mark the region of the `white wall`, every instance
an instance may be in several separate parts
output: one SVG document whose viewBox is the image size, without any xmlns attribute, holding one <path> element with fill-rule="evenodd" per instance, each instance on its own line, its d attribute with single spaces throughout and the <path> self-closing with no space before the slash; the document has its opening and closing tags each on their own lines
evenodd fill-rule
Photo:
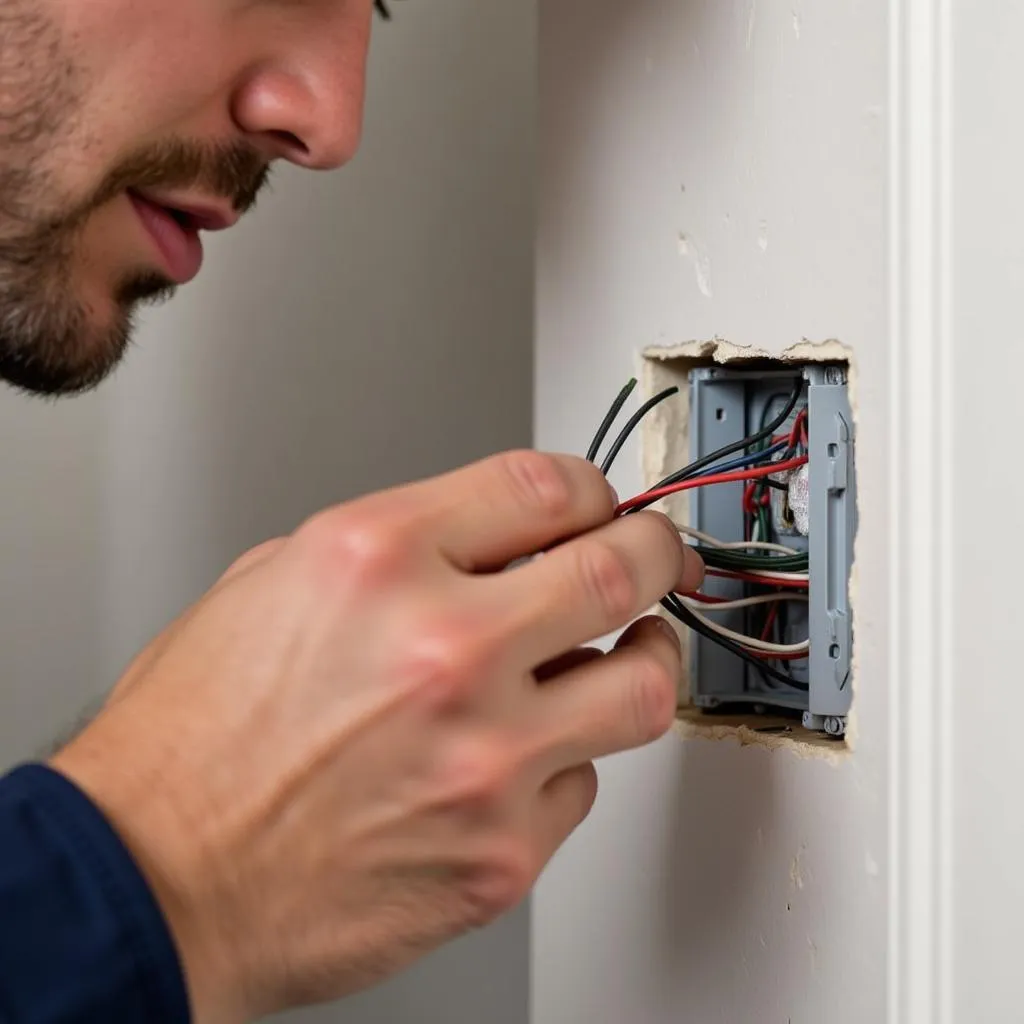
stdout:
<svg viewBox="0 0 1024 1024">
<path fill-rule="evenodd" d="M 605 763 L 596 812 L 554 863 L 534 899 L 534 1024 L 713 1024 L 862 1024 L 883 1019 L 886 1010 L 888 839 L 887 518 L 889 510 L 888 452 L 887 149 L 888 4 L 881 2 L 786 0 L 549 0 L 541 5 L 540 208 L 538 257 L 537 440 L 541 447 L 582 451 L 613 394 L 634 369 L 636 352 L 651 344 L 719 337 L 777 352 L 802 339 L 838 339 L 853 348 L 858 372 L 860 510 L 856 753 L 837 764 L 723 742 L 667 738 L 649 750 Z M 621 494 L 641 486 L 636 448 L 615 474 Z"/>
<path fill-rule="evenodd" d="M 123 372 L 94 396 L 52 406 L 0 392 L 0 566 L 0 762 L 29 757 L 74 721 L 83 704 L 107 690 L 133 652 L 197 595 L 247 546 L 292 527 L 316 508 L 394 482 L 435 472 L 530 440 L 532 246 L 533 16 L 530 5 L 469 0 L 394 3 L 395 21 L 376 31 L 365 148 L 349 170 L 327 177 L 280 171 L 274 191 L 241 227 L 210 244 L 205 272 L 169 306 L 149 314 Z M 527 918 L 524 911 L 429 961 L 395 983 L 338 1009 L 298 1015 L 302 1020 L 355 1022 L 456 1021 L 522 1024 L 527 1013 Z"/>
</svg>

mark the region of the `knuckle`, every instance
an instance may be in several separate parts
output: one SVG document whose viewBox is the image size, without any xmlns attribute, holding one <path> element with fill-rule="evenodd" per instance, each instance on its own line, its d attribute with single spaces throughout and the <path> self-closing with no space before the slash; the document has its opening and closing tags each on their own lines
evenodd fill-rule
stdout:
<svg viewBox="0 0 1024 1024">
<path fill-rule="evenodd" d="M 477 739 L 464 741 L 455 748 L 447 760 L 444 787 L 446 795 L 446 802 L 471 812 L 496 810 L 506 802 L 513 786 L 515 773 L 512 761 L 498 743 L 492 740 L 485 742 Z"/>
<path fill-rule="evenodd" d="M 393 527 L 353 509 L 340 508 L 317 514 L 301 528 L 300 532 L 311 547 L 315 558 L 326 569 L 348 581 L 363 584 L 379 583 L 389 578 L 404 561 L 405 543 L 401 533 Z"/>
<path fill-rule="evenodd" d="M 579 545 L 579 563 L 578 567 L 580 582 L 586 593 L 591 594 L 609 622 L 619 624 L 632 614 L 638 598 L 638 585 L 631 565 L 623 554 L 609 544 L 598 540 Z"/>
<path fill-rule="evenodd" d="M 404 690 L 415 693 L 431 707 L 442 709 L 460 704 L 471 695 L 476 685 L 486 678 L 491 656 L 491 645 L 469 624 L 452 619 L 435 618 L 410 629 L 403 647 L 397 671 Z"/>
<path fill-rule="evenodd" d="M 534 856 L 527 843 L 518 839 L 507 839 L 493 844 L 466 875 L 463 881 L 462 899 L 466 908 L 468 923 L 471 927 L 482 927 L 517 906 L 528 894 L 535 878 Z"/>
<path fill-rule="evenodd" d="M 556 517 L 564 514 L 571 504 L 572 494 L 568 475 L 564 466 L 553 456 L 531 450 L 522 450 L 505 453 L 497 458 L 497 464 L 515 500 L 529 511 L 543 516 Z"/>
<path fill-rule="evenodd" d="M 670 728 L 675 716 L 677 701 L 677 680 L 669 667 L 651 655 L 639 659 L 634 670 L 631 684 L 627 689 L 632 721 L 636 734 L 642 743 L 660 738 Z"/>
</svg>

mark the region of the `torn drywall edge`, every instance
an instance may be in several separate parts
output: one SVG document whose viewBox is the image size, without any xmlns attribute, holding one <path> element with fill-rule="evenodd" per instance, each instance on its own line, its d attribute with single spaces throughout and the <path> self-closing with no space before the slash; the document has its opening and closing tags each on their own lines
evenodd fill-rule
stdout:
<svg viewBox="0 0 1024 1024">
<path fill-rule="evenodd" d="M 851 748 L 822 735 L 801 728 L 790 732 L 761 731 L 745 723 L 739 724 L 713 720 L 707 721 L 697 717 L 701 713 L 691 708 L 681 708 L 672 731 L 684 740 L 699 739 L 712 741 L 733 740 L 743 747 L 753 746 L 770 750 L 785 750 L 802 759 L 824 760 L 837 765 L 843 761 Z"/>
<path fill-rule="evenodd" d="M 777 354 L 751 346 L 740 346 L 721 338 L 649 347 L 639 354 L 638 376 L 646 396 L 673 384 L 680 386 L 680 400 L 658 406 L 642 425 L 642 469 L 645 485 L 649 487 L 689 460 L 689 395 L 687 385 L 689 371 L 698 366 L 753 363 L 763 360 L 775 362 L 842 362 L 847 364 L 849 395 L 855 430 L 858 416 L 857 369 L 852 350 L 837 339 L 815 342 L 804 339 Z M 746 725 L 706 724 L 690 713 L 688 669 L 684 668 L 679 694 L 680 714 L 675 730 L 680 736 L 739 740 L 741 744 L 796 750 L 807 756 L 838 756 L 855 748 L 857 735 L 857 704 L 855 700 L 849 715 L 844 747 L 829 740 L 822 744 L 816 734 L 803 730 L 789 734 L 760 733 Z M 856 637 L 859 617 L 857 596 L 861 535 L 857 531 L 850 585 L 850 599 Z M 685 522 L 688 514 L 688 495 L 684 492 L 666 499 L 662 506 L 672 518 Z M 855 694 L 859 681 L 859 646 L 855 642 L 852 657 L 852 684 Z M 689 666 L 689 633 L 680 631 L 685 666 Z"/>
</svg>

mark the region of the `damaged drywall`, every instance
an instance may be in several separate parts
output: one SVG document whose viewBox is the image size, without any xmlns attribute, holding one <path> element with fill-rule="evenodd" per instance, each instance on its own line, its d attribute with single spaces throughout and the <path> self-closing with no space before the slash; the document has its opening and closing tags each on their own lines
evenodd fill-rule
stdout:
<svg viewBox="0 0 1024 1024">
<path fill-rule="evenodd" d="M 688 375 L 693 368 L 711 365 L 773 363 L 842 362 L 847 365 L 850 400 L 856 428 L 857 412 L 857 368 L 850 348 L 834 338 L 821 342 L 802 340 L 778 354 L 750 346 L 740 346 L 719 338 L 649 347 L 642 352 L 637 370 L 644 394 L 649 396 L 675 384 L 680 389 L 679 400 L 663 403 L 654 409 L 642 425 L 642 469 L 645 486 L 651 486 L 690 460 Z M 788 749 L 807 757 L 840 758 L 855 745 L 857 724 L 856 690 L 859 684 L 859 655 L 855 640 L 852 656 L 852 680 L 854 703 L 849 716 L 845 742 L 837 743 L 790 721 L 763 716 L 710 716 L 694 708 L 690 702 L 689 655 L 690 634 L 677 628 L 683 648 L 684 669 L 680 683 L 676 732 L 684 738 L 731 739 L 743 745 L 757 745 L 772 749 Z M 674 521 L 687 522 L 689 511 L 689 492 L 681 492 L 664 499 L 660 506 Z M 855 544 L 855 557 L 850 586 L 850 598 L 856 638 L 858 622 L 857 594 L 858 540 Z"/>
</svg>

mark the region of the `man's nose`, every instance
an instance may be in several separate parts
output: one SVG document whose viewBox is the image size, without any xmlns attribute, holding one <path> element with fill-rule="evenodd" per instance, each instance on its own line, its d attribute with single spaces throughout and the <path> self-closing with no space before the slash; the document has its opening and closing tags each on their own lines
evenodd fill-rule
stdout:
<svg viewBox="0 0 1024 1024">
<path fill-rule="evenodd" d="M 285 159 L 302 166 L 317 169 L 331 169 L 346 163 L 355 153 L 361 139 L 371 4 L 367 1 L 344 5 L 345 16 L 321 33 L 306 31 L 302 40 L 282 41 L 274 56 L 251 69 L 238 84 L 232 99 L 232 115 L 236 124 L 269 159 Z"/>
</svg>

